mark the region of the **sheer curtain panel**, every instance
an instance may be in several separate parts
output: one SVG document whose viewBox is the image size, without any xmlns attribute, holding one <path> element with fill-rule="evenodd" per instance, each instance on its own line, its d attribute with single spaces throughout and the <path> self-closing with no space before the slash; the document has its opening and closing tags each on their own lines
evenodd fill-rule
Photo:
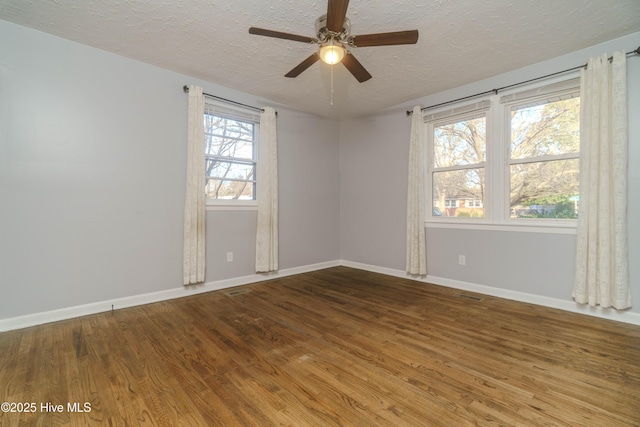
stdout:
<svg viewBox="0 0 640 427">
<path fill-rule="evenodd" d="M 256 244 L 256 272 L 268 272 L 278 270 L 278 184 L 277 161 L 277 147 L 276 114 L 274 108 L 266 107 L 260 116 L 259 159 L 257 177 L 258 184 L 257 195 L 258 206 Z"/>
<path fill-rule="evenodd" d="M 407 229 L 406 272 L 413 275 L 427 275 L 426 262 L 425 210 L 425 174 L 424 170 L 425 138 L 424 123 L 421 108 L 417 106 L 413 108 L 409 152 L 407 208 Z"/>
<path fill-rule="evenodd" d="M 614 53 L 611 64 L 606 55 L 589 59 L 586 69 L 581 70 L 581 123 L 580 136 L 581 140 L 579 213 L 576 243 L 576 272 L 573 291 L 573 297 L 578 303 L 623 309 L 631 307 L 631 295 L 628 272 L 627 239 L 627 144 L 626 57 L 623 52 Z"/>
<path fill-rule="evenodd" d="M 188 124 L 186 188 L 184 222 L 183 278 L 184 285 L 204 282 L 205 274 L 205 222 L 206 218 L 205 205 L 205 170 L 204 147 L 204 97 L 202 87 L 190 85 L 188 95 Z"/>
</svg>

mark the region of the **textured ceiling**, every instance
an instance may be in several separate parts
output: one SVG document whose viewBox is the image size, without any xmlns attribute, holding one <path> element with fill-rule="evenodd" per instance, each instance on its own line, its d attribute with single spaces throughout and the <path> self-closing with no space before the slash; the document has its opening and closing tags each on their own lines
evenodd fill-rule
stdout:
<svg viewBox="0 0 640 427">
<path fill-rule="evenodd" d="M 274 0 L 137 0 L 0 0 L 0 19 L 15 23 L 245 92 L 305 111 L 329 117 L 358 116 L 548 59 L 640 30 L 640 0 L 351 0 L 347 15 L 352 24 L 352 35 L 418 29 L 420 37 L 417 45 L 354 48 L 353 53 L 374 77 L 360 84 L 340 65 L 334 67 L 334 106 L 330 105 L 331 81 L 330 66 L 318 62 L 295 79 L 284 78 L 284 74 L 315 51 L 315 47 L 304 43 L 250 35 L 247 28 L 253 26 L 315 37 L 314 20 L 326 12 L 326 1 Z"/>
</svg>

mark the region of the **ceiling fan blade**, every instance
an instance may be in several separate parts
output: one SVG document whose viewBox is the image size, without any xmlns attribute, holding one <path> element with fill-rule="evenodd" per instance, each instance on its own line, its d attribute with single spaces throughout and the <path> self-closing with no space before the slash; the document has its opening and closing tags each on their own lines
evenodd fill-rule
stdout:
<svg viewBox="0 0 640 427">
<path fill-rule="evenodd" d="M 270 30 L 254 27 L 249 27 L 249 33 L 251 34 L 290 40 L 308 43 L 316 43 L 318 39 L 293 34 L 276 31 Z"/>
<path fill-rule="evenodd" d="M 389 45 L 413 44 L 417 43 L 418 37 L 418 30 L 408 30 L 410 31 L 405 31 L 382 33 L 370 34 L 353 36 L 351 41 L 355 47 L 380 46 Z"/>
<path fill-rule="evenodd" d="M 326 27 L 329 31 L 333 32 L 338 33 L 342 32 L 348 6 L 349 0 L 328 0 L 327 14 Z"/>
<path fill-rule="evenodd" d="M 372 78 L 370 74 L 351 53 L 347 53 L 341 61 L 344 65 L 359 82 L 361 83 L 368 80 Z"/>
<path fill-rule="evenodd" d="M 320 58 L 317 52 L 315 52 L 286 74 L 285 77 L 289 77 L 292 78 L 296 77 L 316 62 L 320 59 Z"/>
</svg>

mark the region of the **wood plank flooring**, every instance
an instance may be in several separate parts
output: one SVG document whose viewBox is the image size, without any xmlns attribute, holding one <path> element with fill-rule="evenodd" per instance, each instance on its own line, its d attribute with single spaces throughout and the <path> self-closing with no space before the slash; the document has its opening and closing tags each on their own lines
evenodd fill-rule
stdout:
<svg viewBox="0 0 640 427">
<path fill-rule="evenodd" d="M 481 302 L 458 296 L 456 290 L 343 267 L 337 267 L 232 289 L 206 294 L 69 320 L 0 334 L 0 402 L 37 406 L 33 412 L 0 412 L 0 426 L 191 426 L 521 426 L 640 426 L 640 327 L 481 295 Z"/>
</svg>

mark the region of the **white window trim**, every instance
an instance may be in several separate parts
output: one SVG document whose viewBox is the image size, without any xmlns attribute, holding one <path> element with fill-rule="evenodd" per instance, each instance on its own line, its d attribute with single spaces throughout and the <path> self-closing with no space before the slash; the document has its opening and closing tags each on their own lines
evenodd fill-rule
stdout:
<svg viewBox="0 0 640 427">
<path fill-rule="evenodd" d="M 257 210 L 258 207 L 257 200 L 225 200 L 207 199 L 205 206 L 206 210 Z"/>
<path fill-rule="evenodd" d="M 524 99 L 542 98 L 551 94 L 579 90 L 579 74 L 575 72 L 570 74 L 504 91 L 499 95 L 492 95 L 476 99 L 473 103 L 461 103 L 457 106 L 448 106 L 432 110 L 423 114 L 427 138 L 427 147 L 425 151 L 426 191 L 426 214 L 425 227 L 430 228 L 439 228 L 529 232 L 556 234 L 576 234 L 577 220 L 557 219 L 519 219 L 510 217 L 510 157 L 508 150 L 510 139 L 510 105 L 522 103 Z M 433 215 L 432 187 L 431 183 L 433 168 L 432 158 L 433 148 L 433 123 L 445 122 L 444 118 L 466 117 L 467 113 L 481 110 L 483 103 L 488 104 L 486 128 L 486 157 L 483 166 L 485 170 L 485 200 L 483 200 L 484 218 L 453 218 Z M 577 156 L 569 155 L 559 155 L 568 158 L 579 157 L 579 152 Z M 456 108 L 463 112 L 456 115 Z M 495 193 L 501 193 L 497 198 Z"/>
<path fill-rule="evenodd" d="M 448 229 L 465 229 L 485 231 L 501 231 L 524 232 L 530 232 L 552 234 L 576 234 L 576 227 L 571 227 L 564 224 L 559 225 L 545 224 L 515 224 L 489 223 L 485 221 L 471 223 L 468 221 L 428 221 L 424 224 L 426 228 Z"/>
<path fill-rule="evenodd" d="M 259 143 L 260 123 L 258 114 L 251 110 L 235 106 L 231 106 L 205 98 L 205 114 L 210 114 L 237 120 L 254 123 L 254 152 L 256 169 L 260 167 L 259 150 Z M 213 199 L 205 197 L 205 210 L 210 211 L 239 210 L 257 210 L 258 206 L 257 198 L 252 200 L 228 199 Z M 256 178 L 254 189 L 254 195 L 259 189 L 259 184 Z M 208 105 L 211 109 L 206 109 Z"/>
<path fill-rule="evenodd" d="M 425 191 L 427 207 L 426 208 L 426 223 L 478 224 L 482 221 L 487 221 L 485 209 L 483 218 L 454 218 L 443 216 L 433 216 L 433 191 L 432 178 L 434 172 L 440 172 L 469 169 L 475 169 L 482 168 L 485 172 L 485 192 L 488 188 L 487 182 L 488 158 L 488 146 L 485 147 L 485 161 L 473 164 L 450 167 L 445 167 L 435 168 L 433 160 L 434 144 L 433 131 L 435 126 L 459 120 L 477 118 L 485 116 L 486 141 L 488 142 L 491 105 L 489 99 L 484 98 L 470 103 L 465 103 L 455 107 L 447 107 L 422 115 L 425 122 L 427 139 L 427 148 L 425 151 L 426 191 Z"/>
</svg>

